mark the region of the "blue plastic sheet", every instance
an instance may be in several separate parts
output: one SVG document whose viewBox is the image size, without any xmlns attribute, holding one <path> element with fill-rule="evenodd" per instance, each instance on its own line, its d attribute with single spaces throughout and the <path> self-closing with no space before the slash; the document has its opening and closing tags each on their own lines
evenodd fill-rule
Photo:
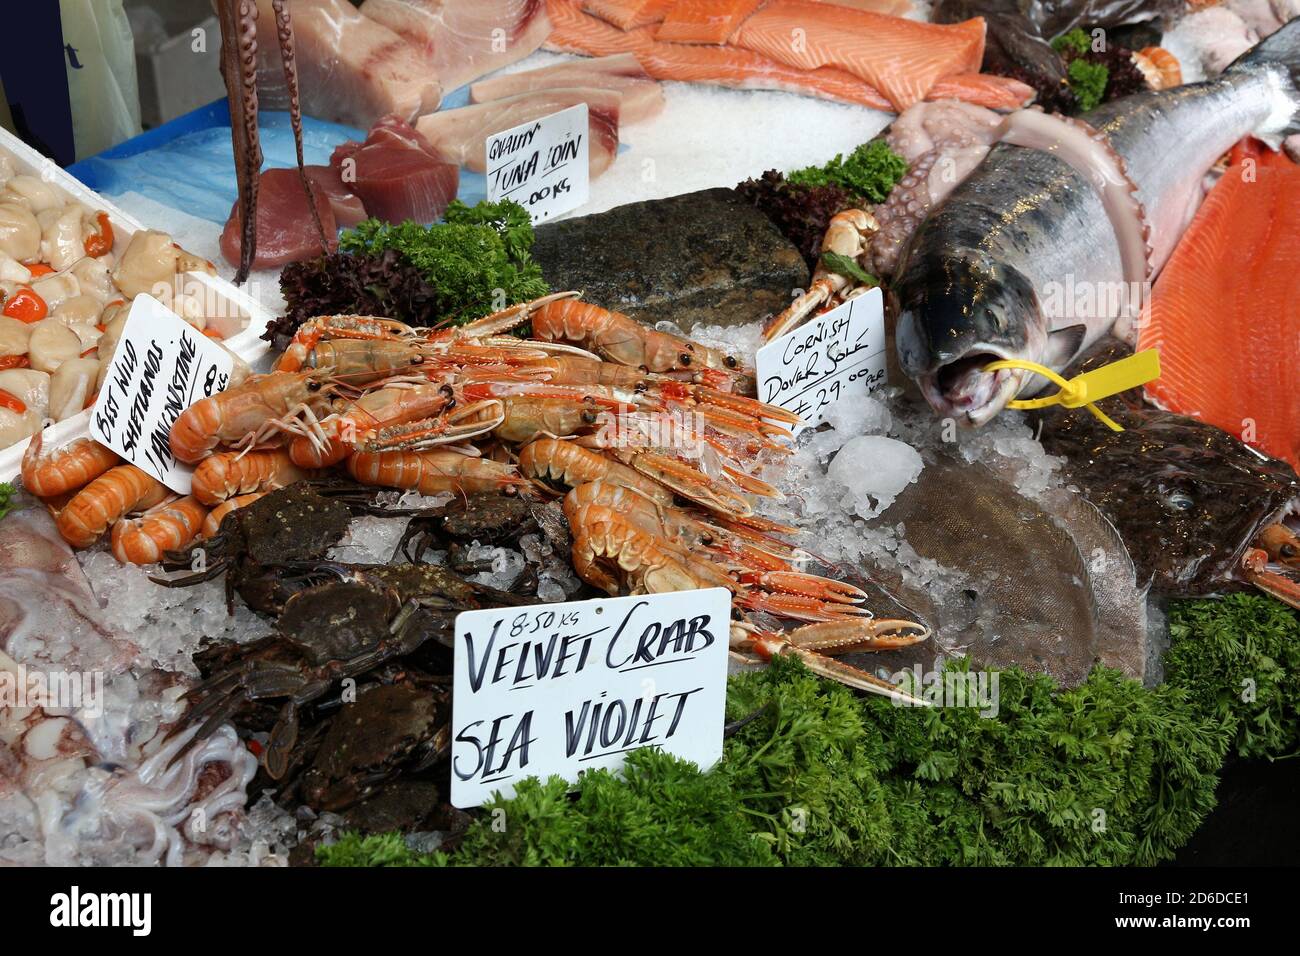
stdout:
<svg viewBox="0 0 1300 956">
<path fill-rule="evenodd" d="M 89 187 L 110 198 L 134 191 L 159 203 L 221 225 L 228 219 L 237 196 L 227 103 L 222 99 L 131 139 L 107 151 L 68 167 L 69 171 Z M 287 111 L 262 111 L 258 117 L 265 168 L 290 167 L 295 164 L 295 150 Z M 365 131 L 304 116 L 304 160 L 309 164 L 327 164 L 334 148 L 345 141 L 364 139 Z M 486 197 L 486 183 L 484 175 L 461 170 L 459 198 L 472 205 Z M 452 108 L 469 102 L 467 89 L 460 89 L 445 98 L 443 108 Z"/>
</svg>

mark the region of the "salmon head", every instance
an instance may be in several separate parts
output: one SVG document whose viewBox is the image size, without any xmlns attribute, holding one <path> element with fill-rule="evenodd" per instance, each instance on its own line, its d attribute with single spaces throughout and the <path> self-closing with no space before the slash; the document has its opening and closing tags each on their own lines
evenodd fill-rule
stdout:
<svg viewBox="0 0 1300 956">
<path fill-rule="evenodd" d="M 894 290 L 897 309 L 896 345 L 902 370 L 918 384 L 928 402 L 938 414 L 972 427 L 982 425 L 1004 408 L 1022 389 L 1031 374 L 1017 369 L 984 372 L 985 365 L 1000 359 L 1017 359 L 1053 365 L 1048 325 L 1031 282 L 1019 270 L 976 249 L 963 249 L 913 262 L 904 271 Z"/>
</svg>

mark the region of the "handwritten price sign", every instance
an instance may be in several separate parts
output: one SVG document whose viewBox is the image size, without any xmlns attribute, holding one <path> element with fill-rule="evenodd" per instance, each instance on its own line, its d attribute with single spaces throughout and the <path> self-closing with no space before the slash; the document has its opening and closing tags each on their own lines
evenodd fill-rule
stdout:
<svg viewBox="0 0 1300 956">
<path fill-rule="evenodd" d="M 586 204 L 589 194 L 588 105 L 582 103 L 538 120 L 489 136 L 486 142 L 488 200 L 494 203 L 508 198 L 527 208 L 535 224 Z"/>
<path fill-rule="evenodd" d="M 821 422 L 832 405 L 863 396 L 886 383 L 886 347 L 882 291 L 874 288 L 759 349 L 756 358 L 759 399 L 797 413 L 805 423 L 795 428 L 796 433 Z"/>
<path fill-rule="evenodd" d="M 172 458 L 169 441 L 170 431 L 179 414 L 192 404 L 227 388 L 234 363 L 233 356 L 148 294 L 136 296 L 93 409 L 89 429 L 90 436 L 180 494 L 190 493 L 192 469 Z"/>
<path fill-rule="evenodd" d="M 521 779 L 558 775 L 574 783 L 586 768 L 620 768 L 629 750 L 656 746 L 706 768 L 721 758 L 731 597 L 725 588 L 463 612 L 456 619 L 452 732 L 452 803 L 460 809 L 480 805 L 497 792 L 509 797 Z"/>
</svg>

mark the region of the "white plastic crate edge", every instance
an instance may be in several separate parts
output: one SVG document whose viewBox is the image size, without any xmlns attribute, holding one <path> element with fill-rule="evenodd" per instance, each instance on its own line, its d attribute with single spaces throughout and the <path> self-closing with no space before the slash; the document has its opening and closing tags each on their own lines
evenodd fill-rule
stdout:
<svg viewBox="0 0 1300 956">
<path fill-rule="evenodd" d="M 112 223 L 120 245 L 122 239 L 148 227 L 88 187 L 5 129 L 0 126 L 0 147 L 13 154 L 27 174 L 39 176 L 55 184 L 89 207 L 105 211 Z M 232 310 L 248 317 L 249 321 L 243 330 L 222 343 L 259 372 L 269 366 L 269 344 L 259 338 L 274 317 L 269 311 L 229 281 L 200 273 L 189 273 L 190 277 L 206 286 L 229 304 Z M 49 449 L 88 435 L 89 410 L 46 428 L 43 441 Z M 26 440 L 0 450 L 0 481 L 9 482 L 19 475 L 22 458 L 31 440 Z"/>
</svg>

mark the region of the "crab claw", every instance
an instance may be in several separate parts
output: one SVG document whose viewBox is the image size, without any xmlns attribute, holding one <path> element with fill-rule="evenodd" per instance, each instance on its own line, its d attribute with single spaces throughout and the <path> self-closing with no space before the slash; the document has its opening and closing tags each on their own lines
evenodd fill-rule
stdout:
<svg viewBox="0 0 1300 956">
<path fill-rule="evenodd" d="M 1268 570 L 1270 554 L 1261 548 L 1251 548 L 1246 551 L 1242 559 L 1243 572 L 1246 579 L 1258 589 L 1292 607 L 1300 610 L 1300 583 L 1291 577 Z"/>
<path fill-rule="evenodd" d="M 739 576 L 742 583 L 782 594 L 795 595 L 838 604 L 857 604 L 866 600 L 867 594 L 859 588 L 849 583 L 813 574 L 793 571 L 770 570 L 745 572 Z"/>
<path fill-rule="evenodd" d="M 742 494 L 729 488 L 695 468 L 667 456 L 649 452 L 644 452 L 634 456 L 630 463 L 635 470 L 662 484 L 674 492 L 712 510 L 728 517 L 749 517 L 753 512 L 753 507 Z"/>
<path fill-rule="evenodd" d="M 896 685 L 860 669 L 791 643 L 784 635 L 758 629 L 743 623 L 736 623 L 732 631 L 732 646 L 748 648 L 767 661 L 780 654 L 797 656 L 812 672 L 824 678 L 836 681 L 850 687 L 916 706 L 932 706 L 929 702 L 908 693 Z"/>
<path fill-rule="evenodd" d="M 872 620 L 835 621 L 806 625 L 782 635 L 792 644 L 803 649 L 827 655 L 864 651 L 895 650 L 928 640 L 931 630 L 920 623 L 898 619 L 874 619 Z"/>
<path fill-rule="evenodd" d="M 551 302 L 580 297 L 581 292 L 570 290 L 550 294 L 525 302 L 509 306 L 499 311 L 450 330 L 440 330 L 429 337 L 435 340 L 449 335 L 456 338 L 476 338 L 503 333 L 522 325 L 534 313 Z"/>
<path fill-rule="evenodd" d="M 872 617 L 872 613 L 867 609 L 832 601 L 820 600 L 800 594 L 784 594 L 759 591 L 747 591 L 736 595 L 735 603 L 749 610 L 765 612 L 786 619 L 810 622 L 846 621 Z"/>
</svg>

